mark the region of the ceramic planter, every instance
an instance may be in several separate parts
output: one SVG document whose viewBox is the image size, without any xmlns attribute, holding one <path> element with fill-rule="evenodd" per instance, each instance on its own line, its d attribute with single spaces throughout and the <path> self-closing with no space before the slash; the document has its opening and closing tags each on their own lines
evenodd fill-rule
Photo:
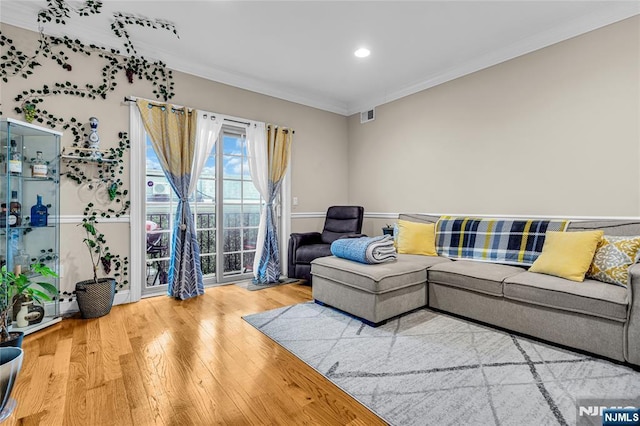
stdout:
<svg viewBox="0 0 640 426">
<path fill-rule="evenodd" d="M 23 350 L 18 347 L 0 347 L 0 394 L 2 398 L 0 409 L 0 422 L 9 417 L 13 411 L 16 405 L 15 400 L 10 399 L 11 393 L 22 365 L 23 357 Z"/>
</svg>

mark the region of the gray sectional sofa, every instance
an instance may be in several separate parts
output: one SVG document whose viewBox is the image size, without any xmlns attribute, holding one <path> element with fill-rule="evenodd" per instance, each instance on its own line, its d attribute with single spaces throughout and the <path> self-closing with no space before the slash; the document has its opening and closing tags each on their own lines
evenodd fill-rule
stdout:
<svg viewBox="0 0 640 426">
<path fill-rule="evenodd" d="M 640 265 L 635 263 L 630 269 L 630 285 L 626 288 L 588 279 L 583 282 L 576 282 L 548 275 L 529 272 L 522 267 L 465 260 L 453 260 L 443 257 L 400 254 L 397 262 L 375 265 L 366 265 L 335 257 L 324 257 L 312 261 L 313 297 L 318 302 L 332 306 L 375 324 L 418 308 L 427 306 L 556 343 L 640 366 L 640 296 L 633 298 L 634 293 L 640 295 Z M 596 221 L 572 221 L 566 231 L 600 229 L 607 235 L 630 236 L 640 235 L 640 221 L 600 220 Z M 402 214 L 399 219 L 422 222 L 437 222 L 436 216 Z"/>
</svg>

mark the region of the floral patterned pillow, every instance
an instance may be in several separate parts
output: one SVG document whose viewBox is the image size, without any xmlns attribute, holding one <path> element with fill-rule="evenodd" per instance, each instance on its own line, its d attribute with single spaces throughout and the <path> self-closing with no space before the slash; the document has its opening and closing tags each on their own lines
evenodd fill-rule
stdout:
<svg viewBox="0 0 640 426">
<path fill-rule="evenodd" d="M 590 267 L 587 273 L 587 278 L 595 279 L 606 283 L 627 286 L 628 278 L 628 270 L 630 266 L 637 262 L 640 254 L 640 237 L 605 236 L 604 235 L 597 249 Z"/>
</svg>

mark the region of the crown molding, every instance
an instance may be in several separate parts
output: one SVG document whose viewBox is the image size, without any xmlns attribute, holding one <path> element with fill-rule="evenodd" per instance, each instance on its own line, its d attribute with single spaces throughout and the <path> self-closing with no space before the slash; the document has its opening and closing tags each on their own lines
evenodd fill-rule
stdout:
<svg viewBox="0 0 640 426">
<path fill-rule="evenodd" d="M 514 43 L 504 48 L 486 53 L 474 59 L 460 64 L 442 73 L 432 75 L 423 80 L 384 95 L 371 97 L 360 102 L 348 104 L 348 115 L 352 115 L 399 99 L 464 76 L 532 52 L 586 33 L 640 14 L 640 3 L 633 1 L 629 1 L 608 7 L 607 12 L 592 13 L 573 20 L 567 24 L 555 27 Z"/>
<path fill-rule="evenodd" d="M 351 115 L 346 103 L 337 100 L 324 97 L 306 95 L 302 93 L 293 93 L 273 85 L 267 82 L 234 72 L 217 69 L 210 67 L 202 67 L 195 64 L 170 64 L 166 63 L 171 69 L 200 77 L 238 88 L 258 93 L 291 102 L 345 116 Z M 144 46 L 140 42 L 138 46 Z"/>
<path fill-rule="evenodd" d="M 146 57 L 160 59 L 164 57 L 168 67 L 175 70 L 250 91 L 338 114 L 348 116 L 385 104 L 523 55 L 631 17 L 640 14 L 640 3 L 635 1 L 625 1 L 609 6 L 607 10 L 589 14 L 575 19 L 567 24 L 555 27 L 514 43 L 504 48 L 486 53 L 441 73 L 425 76 L 425 78 L 381 95 L 374 95 L 349 103 L 315 94 L 295 92 L 262 80 L 232 71 L 200 66 L 196 64 L 174 63 L 170 53 L 144 43 L 137 42 L 138 52 Z M 0 21 L 12 25 L 33 31 L 38 31 L 36 16 L 40 6 L 34 2 L 3 1 Z M 88 41 L 111 48 L 123 49 L 121 45 L 114 45 L 118 40 L 108 31 L 103 29 L 99 31 L 94 27 L 80 23 L 74 23 L 74 27 L 81 30 Z M 60 31 L 50 30 L 49 34 L 62 35 Z"/>
<path fill-rule="evenodd" d="M 138 53 L 147 58 L 160 59 L 164 61 L 170 69 L 242 89 L 345 116 L 349 115 L 346 102 L 322 96 L 306 94 L 299 91 L 295 93 L 259 79 L 251 77 L 245 74 L 208 66 L 201 66 L 195 63 L 188 64 L 182 61 L 174 61 L 172 53 L 165 50 L 156 45 L 136 41 L 135 45 Z M 35 2 L 31 7 L 28 2 L 2 2 L 2 14 L 0 14 L 0 22 L 33 31 L 38 32 L 37 13 L 40 8 Z M 81 20 L 74 22 L 74 28 L 83 34 L 87 41 L 105 47 L 123 51 L 123 45 L 117 43 L 118 39 L 113 36 L 109 30 L 84 24 Z M 45 33 L 61 37 L 65 33 L 52 25 Z M 66 34 L 73 38 L 79 36 Z"/>
</svg>

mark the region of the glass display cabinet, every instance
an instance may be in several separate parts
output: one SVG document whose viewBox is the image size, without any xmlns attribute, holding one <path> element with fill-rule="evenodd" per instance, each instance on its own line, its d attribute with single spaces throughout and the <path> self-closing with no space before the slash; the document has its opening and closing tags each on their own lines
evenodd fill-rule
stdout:
<svg viewBox="0 0 640 426">
<path fill-rule="evenodd" d="M 25 274 L 34 282 L 49 282 L 59 289 L 59 278 L 40 276 L 31 269 L 34 263 L 42 263 L 59 273 L 59 177 L 60 145 L 62 133 L 9 118 L 0 121 L 0 198 L 2 211 L 0 215 L 0 265 L 6 265 L 8 271 Z M 12 329 L 28 334 L 60 321 L 58 294 L 52 302 L 45 302 L 44 306 L 19 296 L 13 300 Z M 34 285 L 37 290 L 41 287 Z"/>
</svg>

